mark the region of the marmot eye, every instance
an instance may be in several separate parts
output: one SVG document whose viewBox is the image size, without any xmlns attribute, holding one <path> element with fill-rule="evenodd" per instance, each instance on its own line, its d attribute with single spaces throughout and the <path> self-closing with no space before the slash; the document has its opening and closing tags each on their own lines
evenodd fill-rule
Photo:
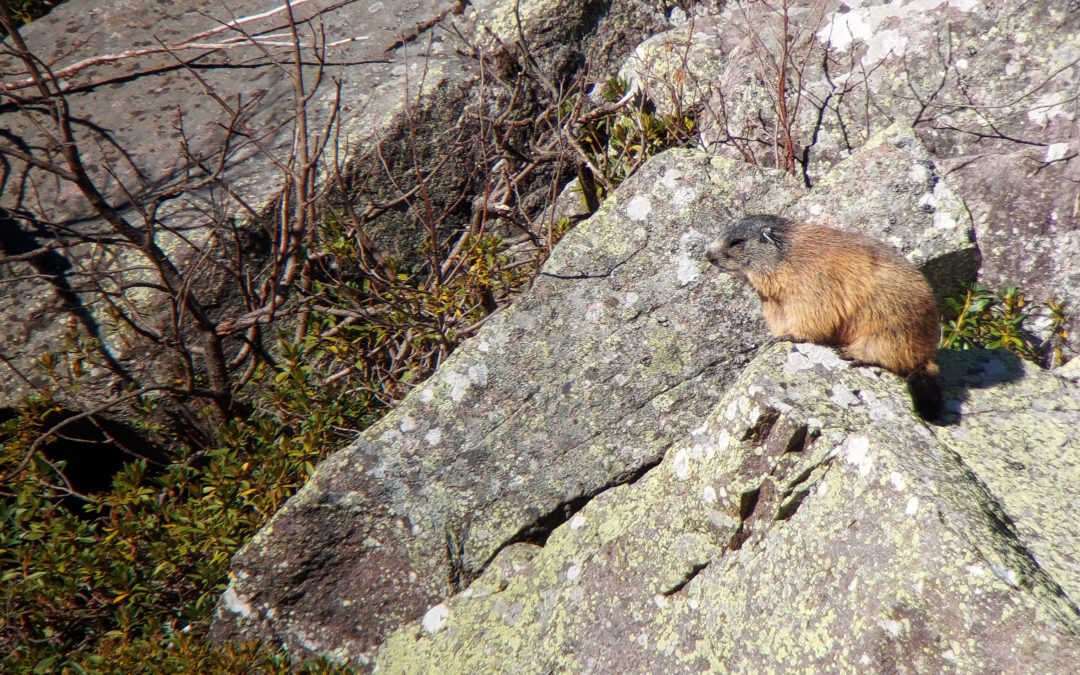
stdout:
<svg viewBox="0 0 1080 675">
<path fill-rule="evenodd" d="M 737 238 L 729 241 L 728 244 L 728 248 L 733 248 L 742 244 L 745 243 L 745 240 L 741 238 Z"/>
</svg>

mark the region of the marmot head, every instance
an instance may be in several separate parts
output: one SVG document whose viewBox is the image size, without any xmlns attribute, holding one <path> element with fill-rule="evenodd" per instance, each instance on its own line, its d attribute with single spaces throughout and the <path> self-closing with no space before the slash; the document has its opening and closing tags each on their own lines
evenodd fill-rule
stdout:
<svg viewBox="0 0 1080 675">
<path fill-rule="evenodd" d="M 744 273 L 768 274 L 774 271 L 784 256 L 789 243 L 788 232 L 793 222 L 775 215 L 753 215 L 738 220 L 731 225 L 715 240 L 706 248 L 706 257 L 711 263 L 724 270 Z"/>
</svg>

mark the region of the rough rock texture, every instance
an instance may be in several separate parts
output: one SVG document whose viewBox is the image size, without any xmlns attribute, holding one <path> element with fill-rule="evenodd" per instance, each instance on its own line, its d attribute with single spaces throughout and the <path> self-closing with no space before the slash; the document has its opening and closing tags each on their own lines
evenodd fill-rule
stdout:
<svg viewBox="0 0 1080 675">
<path fill-rule="evenodd" d="M 752 353 L 765 339 L 757 300 L 738 280 L 707 268 L 702 249 L 725 222 L 749 212 L 794 213 L 808 202 L 843 204 L 824 188 L 806 195 L 787 175 L 692 151 L 670 151 L 651 160 L 588 220 L 562 240 L 531 290 L 491 321 L 400 406 L 353 445 L 324 462 L 311 480 L 234 560 L 234 580 L 219 606 L 217 634 L 270 637 L 296 650 L 324 653 L 360 663 L 390 630 L 465 587 L 504 547 L 542 544 L 550 531 L 596 494 L 635 479 L 658 461 L 672 442 L 700 423 Z M 906 167 L 890 185 L 904 188 L 865 192 L 850 215 L 837 211 L 837 224 L 860 223 L 860 213 L 902 213 L 914 231 L 933 234 L 895 241 L 923 263 L 970 253 L 970 229 L 945 185 L 935 186 L 942 211 L 931 213 L 916 207 L 927 193 L 925 153 L 911 132 L 894 127 L 838 168 L 837 190 L 849 190 L 843 177 L 872 172 L 883 157 Z M 946 211 L 950 227 L 932 227 Z"/>
<path fill-rule="evenodd" d="M 914 127 L 937 165 L 937 173 L 951 175 L 976 226 L 982 261 L 978 279 L 995 289 L 1019 284 L 1038 304 L 1049 298 L 1066 299 L 1075 311 L 1080 302 L 1080 209 L 1077 205 L 1080 164 L 1076 127 L 1080 105 L 1080 13 L 1075 2 L 990 3 L 977 0 L 834 1 L 790 3 L 787 32 L 792 53 L 786 86 L 797 170 L 813 185 L 838 162 L 894 121 Z M 776 5 L 740 0 L 726 3 L 719 15 L 700 15 L 645 42 L 623 69 L 625 74 L 665 101 L 673 90 L 682 93 L 687 107 L 697 102 L 703 109 L 704 146 L 711 151 L 772 166 L 778 161 L 772 140 L 782 140 L 783 132 L 776 131 L 778 40 L 784 33 L 784 20 Z M 1072 348 L 1080 351 L 1080 314 L 1073 321 Z"/>
<path fill-rule="evenodd" d="M 909 412 L 901 380 L 874 368 L 853 368 L 825 347 L 781 343 L 756 358 L 701 426 L 673 445 L 663 463 L 638 482 L 604 493 L 554 532 L 543 547 L 522 544 L 504 550 L 468 590 L 428 611 L 421 623 L 395 632 L 379 653 L 377 672 L 418 674 L 451 662 L 459 672 L 643 672 L 727 672 L 1069 672 L 1080 657 L 1080 614 L 1076 605 L 1078 530 L 1072 516 L 1080 455 L 1080 388 L 1001 353 L 951 353 L 944 359 L 961 419 L 936 435 Z M 1020 468 L 1046 457 L 1029 451 L 1045 442 L 1056 463 L 1045 471 Z M 1040 404 L 1038 419 L 1023 410 Z"/>
</svg>

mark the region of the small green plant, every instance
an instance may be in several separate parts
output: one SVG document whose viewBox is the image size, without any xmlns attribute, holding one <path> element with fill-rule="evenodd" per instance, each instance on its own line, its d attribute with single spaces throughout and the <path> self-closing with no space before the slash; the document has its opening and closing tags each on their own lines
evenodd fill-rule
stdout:
<svg viewBox="0 0 1080 675">
<path fill-rule="evenodd" d="M 948 311 L 943 324 L 941 348 L 963 350 L 975 348 L 1006 349 L 1030 361 L 1044 365 L 1060 365 L 1064 360 L 1063 348 L 1068 338 L 1067 325 L 1070 318 L 1063 303 L 1050 299 L 1045 304 L 1049 312 L 1051 338 L 1040 343 L 1028 328 L 1034 308 L 1021 290 L 1016 287 L 1008 287 L 999 293 L 979 285 L 970 285 L 963 295 L 946 299 Z"/>
<path fill-rule="evenodd" d="M 592 119 L 580 127 L 579 141 L 595 167 L 599 170 L 604 181 L 613 188 L 627 178 L 648 158 L 668 148 L 689 146 L 696 137 L 696 123 L 694 117 L 678 111 L 665 114 L 657 114 L 651 101 L 642 94 L 635 103 Z M 625 81 L 613 79 L 605 83 L 602 92 L 605 101 L 613 103 L 624 98 L 628 90 Z M 601 192 L 599 199 L 607 196 Z"/>
<path fill-rule="evenodd" d="M 27 24 L 38 18 L 45 15 L 55 7 L 63 2 L 63 0 L 8 0 L 8 4 L 11 12 L 16 21 L 20 24 Z M 4 31 L 0 29 L 0 36 L 4 35 Z"/>
</svg>

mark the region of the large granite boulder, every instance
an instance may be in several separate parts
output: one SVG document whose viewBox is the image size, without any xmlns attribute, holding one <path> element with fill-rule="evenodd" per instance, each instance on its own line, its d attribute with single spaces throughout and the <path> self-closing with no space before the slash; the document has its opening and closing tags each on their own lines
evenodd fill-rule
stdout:
<svg viewBox="0 0 1080 675">
<path fill-rule="evenodd" d="M 748 212 L 797 213 L 809 200 L 835 207 L 835 224 L 856 226 L 858 213 L 902 213 L 902 223 L 869 223 L 863 228 L 891 239 L 928 268 L 937 260 L 971 255 L 970 224 L 944 181 L 929 185 L 925 152 L 909 129 L 891 128 L 837 170 L 836 190 L 846 191 L 861 172 L 872 178 L 883 157 L 903 167 L 889 190 L 864 189 L 861 200 L 847 205 L 824 188 L 807 193 L 786 174 L 694 151 L 670 151 L 653 159 L 559 244 L 530 291 L 490 321 L 387 417 L 318 467 L 311 480 L 234 559 L 233 581 L 221 601 L 214 631 L 221 637 L 268 638 L 300 653 L 322 653 L 364 664 L 389 631 L 467 587 L 507 548 L 542 545 L 553 530 L 597 495 L 636 480 L 661 460 L 671 444 L 698 426 L 758 347 L 767 341 L 756 297 L 737 279 L 708 268 L 702 250 L 725 223 Z M 926 194 L 936 194 L 941 210 L 930 212 L 916 207 Z"/>
<path fill-rule="evenodd" d="M 452 663 L 456 672 L 1071 672 L 1080 657 L 1080 578 L 1076 480 L 1080 459 L 1080 388 L 1002 352 L 952 352 L 941 356 L 956 417 L 952 426 L 931 430 L 910 413 L 901 379 L 875 368 L 855 368 L 825 347 L 781 343 L 767 350 L 749 366 L 700 426 L 674 444 L 661 464 L 636 483 L 604 492 L 553 533 L 542 546 L 522 543 L 503 549 L 470 589 L 430 609 L 423 619 L 394 633 L 378 653 L 379 673 L 423 673 Z"/>
</svg>

